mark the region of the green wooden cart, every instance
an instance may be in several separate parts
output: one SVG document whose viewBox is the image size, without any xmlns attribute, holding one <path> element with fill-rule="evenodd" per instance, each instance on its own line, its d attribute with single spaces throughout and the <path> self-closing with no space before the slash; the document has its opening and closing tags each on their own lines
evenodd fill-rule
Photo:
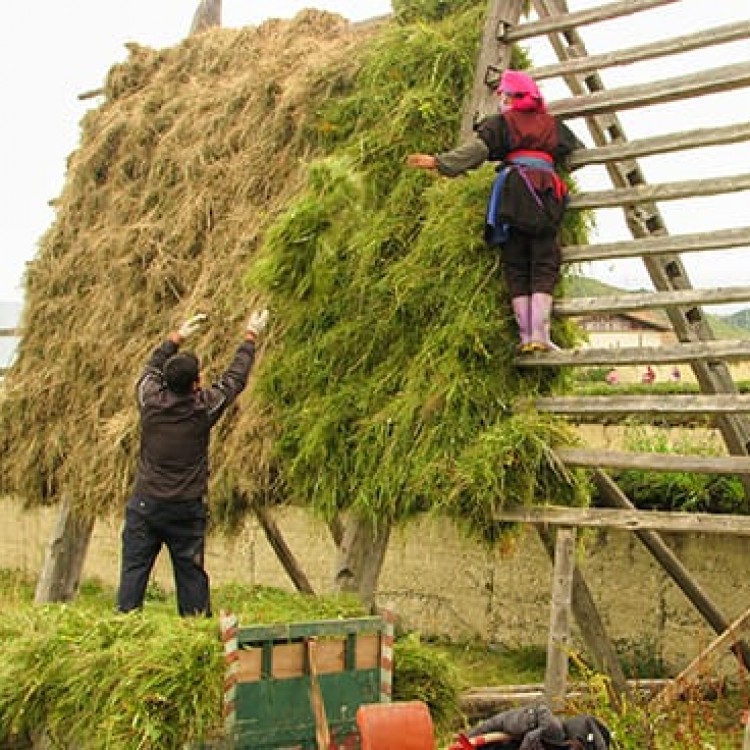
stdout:
<svg viewBox="0 0 750 750">
<path fill-rule="evenodd" d="M 391 701 L 392 676 L 393 619 L 387 613 L 382 616 L 263 626 L 240 627 L 234 617 L 223 614 L 221 620 L 227 670 L 224 700 L 224 720 L 229 746 L 238 750 L 315 750 L 325 740 L 331 749 L 355 749 L 360 747 L 356 721 L 357 710 L 361 705 Z"/>
</svg>

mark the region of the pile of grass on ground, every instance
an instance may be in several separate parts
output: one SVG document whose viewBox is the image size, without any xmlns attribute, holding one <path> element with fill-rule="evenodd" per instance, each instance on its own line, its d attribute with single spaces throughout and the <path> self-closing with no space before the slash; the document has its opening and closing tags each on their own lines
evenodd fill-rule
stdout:
<svg viewBox="0 0 750 750">
<path fill-rule="evenodd" d="M 0 662 L 0 745 L 45 731 L 51 742 L 88 750 L 167 750 L 220 735 L 225 662 L 216 619 L 178 618 L 174 610 L 174 595 L 151 589 L 143 612 L 124 615 L 113 613 L 114 590 L 95 581 L 84 582 L 79 599 L 72 605 L 33 606 L 33 582 L 17 571 L 3 571 L 0 577 L 0 602 L 4 614 L 0 626 L 4 657 Z M 354 596 L 313 597 L 272 589 L 235 584 L 216 588 L 213 596 L 215 608 L 236 612 L 241 625 L 302 622 L 364 616 L 361 606 Z M 457 722 L 459 683 L 445 656 L 409 637 L 396 641 L 395 686 L 398 698 L 425 700 L 441 728 Z"/>
<path fill-rule="evenodd" d="M 95 581 L 86 581 L 74 605 L 32 606 L 33 582 L 23 572 L 2 570 L 0 574 L 0 638 L 3 644 L 3 658 L 0 662 L 0 744 L 46 729 L 52 741 L 84 750 L 168 750 L 220 734 L 220 710 L 224 673 L 223 651 L 215 620 L 181 619 L 174 614 L 174 596 L 152 589 L 144 613 L 124 616 L 112 614 L 113 590 Z M 395 649 L 394 695 L 399 700 L 426 700 L 434 717 L 441 747 L 466 723 L 459 707 L 459 693 L 468 687 L 542 682 L 545 655 L 537 649 L 493 650 L 480 641 L 461 644 L 431 643 L 409 633 L 398 637 Z M 655 710 L 642 700 L 627 703 L 622 712 L 613 707 L 605 678 L 576 661 L 576 678 L 589 686 L 585 696 L 565 706 L 568 713 L 594 713 L 615 730 L 617 750 L 681 750 L 688 747 L 710 747 L 716 750 L 734 750 L 741 745 L 740 713 L 749 700 L 746 680 L 711 695 L 695 691 L 665 711 Z M 363 615 L 357 602 L 349 597 L 311 597 L 275 590 L 231 585 L 215 589 L 215 605 L 238 612 L 242 624 L 303 621 Z"/>
<path fill-rule="evenodd" d="M 122 616 L 102 613 L 100 607 L 76 606 L 24 607 L 5 611 L 0 626 L 4 657 L 0 662 L 0 742 L 10 742 L 12 738 L 32 736 L 44 730 L 55 746 L 89 748 L 179 748 L 186 741 L 209 737 L 218 727 L 223 657 L 214 622 L 196 619 L 181 619 L 161 613 Z"/>
</svg>

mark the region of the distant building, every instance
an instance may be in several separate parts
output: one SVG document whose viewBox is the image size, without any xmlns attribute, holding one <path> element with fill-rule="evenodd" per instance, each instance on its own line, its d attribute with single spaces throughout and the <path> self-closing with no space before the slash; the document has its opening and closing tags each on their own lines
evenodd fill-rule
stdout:
<svg viewBox="0 0 750 750">
<path fill-rule="evenodd" d="M 611 349 L 620 348 L 655 348 L 676 343 L 677 339 L 665 315 L 658 312 L 624 312 L 622 313 L 593 313 L 575 318 L 575 323 L 586 333 L 587 339 L 581 344 L 581 348 Z M 617 366 L 618 384 L 643 383 L 644 365 L 629 365 L 620 362 Z M 658 366 L 652 368 L 654 379 L 661 381 L 668 379 L 668 371 Z M 611 379 L 605 376 L 604 380 L 612 384 Z"/>
<path fill-rule="evenodd" d="M 617 314 L 599 313 L 591 314 L 575 318 L 575 322 L 587 333 L 588 341 L 583 344 L 583 348 L 598 348 L 656 347 L 676 343 L 677 339 L 671 326 L 665 316 L 651 312 L 626 312 Z"/>
</svg>

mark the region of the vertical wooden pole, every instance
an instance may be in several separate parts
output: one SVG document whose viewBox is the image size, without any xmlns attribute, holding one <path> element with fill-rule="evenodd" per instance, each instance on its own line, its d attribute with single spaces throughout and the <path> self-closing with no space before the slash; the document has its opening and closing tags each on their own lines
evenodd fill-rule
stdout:
<svg viewBox="0 0 750 750">
<path fill-rule="evenodd" d="M 592 595 L 580 569 L 576 564 L 573 572 L 572 589 L 572 611 L 595 668 L 610 677 L 612 689 L 614 693 L 611 697 L 614 703 L 619 704 L 622 696 L 629 696 L 630 690 L 615 648 L 609 637 Z M 537 531 L 550 559 L 554 564 L 555 554 L 555 537 L 547 528 L 537 527 Z"/>
<path fill-rule="evenodd" d="M 46 552 L 44 563 L 37 584 L 35 595 L 35 603 L 40 604 L 54 602 L 70 602 L 77 593 L 94 525 L 94 517 L 86 517 L 72 507 L 68 498 L 62 498 L 56 524 Z"/>
<path fill-rule="evenodd" d="M 317 660 L 317 640 L 312 637 L 306 639 L 307 664 L 310 678 L 310 700 L 315 724 L 316 744 L 317 750 L 331 750 L 331 736 L 323 697 L 318 677 Z"/>
<path fill-rule="evenodd" d="M 189 33 L 190 36 L 217 27 L 221 27 L 222 5 L 221 0 L 200 0 L 199 4 L 194 14 Z"/>
<path fill-rule="evenodd" d="M 367 519 L 352 516 L 346 519 L 343 537 L 338 549 L 334 578 L 334 591 L 357 593 L 367 611 L 374 611 L 375 599 L 379 577 L 385 557 L 390 536 L 391 526 L 389 522 L 383 521 L 376 525 Z"/>
<path fill-rule="evenodd" d="M 557 530 L 552 588 L 550 624 L 548 639 L 546 672 L 545 679 L 545 698 L 552 711 L 558 711 L 564 709 L 566 696 L 569 652 L 573 574 L 575 569 L 575 544 L 576 534 L 575 529 L 562 527 Z"/>
<path fill-rule="evenodd" d="M 497 109 L 497 101 L 494 88 L 488 85 L 487 81 L 493 68 L 501 70 L 509 64 L 512 50 L 500 38 L 505 25 L 516 25 L 519 21 L 524 4 L 523 0 L 489 0 L 481 44 L 476 65 L 473 87 L 465 102 L 462 114 L 460 140 L 465 142 L 472 134 L 475 117 L 481 117 Z"/>
</svg>

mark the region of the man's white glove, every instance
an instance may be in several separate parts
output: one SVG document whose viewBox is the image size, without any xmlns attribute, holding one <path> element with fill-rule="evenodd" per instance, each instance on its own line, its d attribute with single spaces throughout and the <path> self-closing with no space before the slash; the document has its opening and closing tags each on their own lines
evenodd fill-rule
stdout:
<svg viewBox="0 0 750 750">
<path fill-rule="evenodd" d="M 267 308 L 262 310 L 253 312 L 250 317 L 247 324 L 247 333 L 255 337 L 259 336 L 266 328 L 269 317 L 269 312 Z"/>
<path fill-rule="evenodd" d="M 208 320 L 208 315 L 200 313 L 193 316 L 183 323 L 178 330 L 178 334 L 182 340 L 185 340 L 195 333 Z"/>
</svg>

